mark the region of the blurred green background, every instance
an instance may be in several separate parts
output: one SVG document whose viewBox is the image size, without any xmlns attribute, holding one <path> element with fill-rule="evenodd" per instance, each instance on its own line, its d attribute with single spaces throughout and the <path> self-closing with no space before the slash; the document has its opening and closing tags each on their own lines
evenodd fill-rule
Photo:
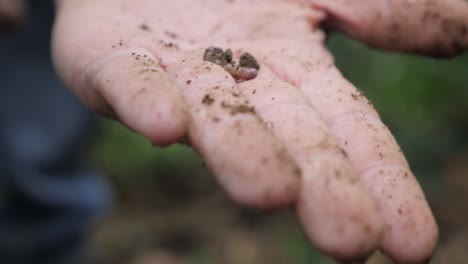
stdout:
<svg viewBox="0 0 468 264">
<path fill-rule="evenodd" d="M 268 215 L 236 206 L 221 192 L 200 159 L 187 147 L 178 145 L 167 149 L 154 148 L 146 140 L 114 122 L 101 119 L 99 134 L 89 145 L 83 154 L 89 165 L 99 170 L 108 177 L 115 186 L 117 202 L 114 212 L 101 222 L 95 233 L 93 244 L 103 263 L 158 263 L 165 264 L 188 263 L 192 264 L 231 263 L 291 263 L 296 264 L 333 262 L 311 248 L 291 214 L 287 211 Z M 368 96 L 396 137 L 423 186 L 441 228 L 441 243 L 433 263 L 463 263 L 468 257 L 468 207 L 465 202 L 468 197 L 468 55 L 444 60 L 376 51 L 339 35 L 334 35 L 328 41 L 327 45 L 335 56 L 337 64 L 347 78 Z M 376 255 L 368 263 L 389 263 L 384 257 Z"/>
</svg>

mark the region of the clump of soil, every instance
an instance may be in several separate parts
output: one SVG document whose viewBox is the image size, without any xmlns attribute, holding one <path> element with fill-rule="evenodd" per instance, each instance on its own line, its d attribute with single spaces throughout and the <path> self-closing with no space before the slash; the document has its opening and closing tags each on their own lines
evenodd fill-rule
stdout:
<svg viewBox="0 0 468 264">
<path fill-rule="evenodd" d="M 233 55 L 232 51 L 228 48 L 225 52 L 223 49 L 216 47 L 210 47 L 205 50 L 203 58 L 204 61 L 208 61 L 216 64 L 222 67 L 231 74 L 234 79 L 239 82 L 253 79 L 257 76 L 260 66 L 253 55 L 246 53 L 241 55 L 239 63 L 236 63 L 233 59 Z"/>
</svg>

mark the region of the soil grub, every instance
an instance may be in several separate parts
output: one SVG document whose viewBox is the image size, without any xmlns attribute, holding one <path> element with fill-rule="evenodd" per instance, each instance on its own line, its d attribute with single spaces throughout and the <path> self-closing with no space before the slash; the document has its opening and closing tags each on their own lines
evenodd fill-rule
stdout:
<svg viewBox="0 0 468 264">
<path fill-rule="evenodd" d="M 250 53 L 245 53 L 241 55 L 239 65 L 233 59 L 233 55 L 232 51 L 228 48 L 225 52 L 223 49 L 216 47 L 210 47 L 205 50 L 203 58 L 204 61 L 208 61 L 216 64 L 222 67 L 238 82 L 246 81 L 253 79 L 257 76 L 260 66 L 254 57 Z"/>
</svg>

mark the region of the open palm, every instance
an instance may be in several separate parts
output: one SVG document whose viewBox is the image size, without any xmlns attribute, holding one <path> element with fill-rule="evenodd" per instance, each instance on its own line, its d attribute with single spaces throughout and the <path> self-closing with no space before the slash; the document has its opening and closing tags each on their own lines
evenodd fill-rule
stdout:
<svg viewBox="0 0 468 264">
<path fill-rule="evenodd" d="M 220 184 L 235 201 L 245 205 L 268 209 L 292 204 L 312 244 L 326 253 L 342 261 L 364 259 L 378 247 L 398 262 L 417 263 L 429 259 L 437 242 L 437 227 L 423 194 L 395 140 L 364 95 L 344 79 L 334 65 L 332 58 L 323 45 L 324 34 L 317 26 L 327 18 L 327 13 L 300 3 L 308 1 L 194 0 L 144 0 L 132 1 L 120 0 L 84 1 L 63 0 L 59 10 L 54 39 L 54 58 L 59 74 L 87 106 L 99 113 L 117 118 L 131 129 L 143 135 L 157 145 L 167 145 L 184 140 L 202 156 Z M 233 50 L 235 61 L 244 51 L 253 54 L 262 67 L 254 80 L 238 82 L 220 66 L 203 60 L 203 51 L 212 46 Z"/>
</svg>

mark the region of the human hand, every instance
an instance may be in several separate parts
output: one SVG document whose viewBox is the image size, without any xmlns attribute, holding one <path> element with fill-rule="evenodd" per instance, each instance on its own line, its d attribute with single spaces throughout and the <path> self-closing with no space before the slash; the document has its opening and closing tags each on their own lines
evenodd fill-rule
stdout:
<svg viewBox="0 0 468 264">
<path fill-rule="evenodd" d="M 396 261 L 403 263 L 421 263 L 430 258 L 437 241 L 437 227 L 423 194 L 397 144 L 367 99 L 338 73 L 330 55 L 323 46 L 324 34 L 317 28 L 321 22 L 328 21 L 338 29 L 346 28 L 334 20 L 330 20 L 332 7 L 341 7 L 329 4 L 306 6 L 285 0 L 257 1 L 180 0 L 176 1 L 150 0 L 126 1 L 61 0 L 54 36 L 54 58 L 57 70 L 65 81 L 88 107 L 99 113 L 116 118 L 157 145 L 169 145 L 185 137 L 206 162 L 222 186 L 234 200 L 242 204 L 262 208 L 273 208 L 293 203 L 298 216 L 311 242 L 322 251 L 341 261 L 363 259 L 378 247 Z M 253 54 L 262 65 L 255 80 L 238 83 L 221 67 L 202 60 L 205 49 L 211 46 L 233 49 L 236 60 L 244 51 Z"/>
</svg>

